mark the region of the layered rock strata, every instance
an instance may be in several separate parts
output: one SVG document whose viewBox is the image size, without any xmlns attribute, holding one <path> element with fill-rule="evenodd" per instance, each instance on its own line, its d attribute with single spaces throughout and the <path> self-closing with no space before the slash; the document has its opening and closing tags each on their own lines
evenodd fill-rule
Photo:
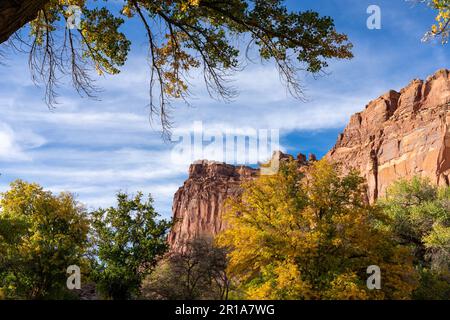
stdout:
<svg viewBox="0 0 450 320">
<path fill-rule="evenodd" d="M 440 185 L 448 185 L 450 170 L 450 134 L 449 130 L 450 74 L 449 70 L 441 70 L 426 80 L 415 80 L 399 92 L 390 91 L 367 105 L 365 110 L 352 116 L 348 125 L 338 139 L 336 144 L 326 157 L 333 161 L 340 163 L 345 170 L 352 168 L 357 169 L 367 181 L 369 198 L 372 202 L 385 194 L 388 187 L 396 180 L 416 176 L 428 177 L 433 183 Z"/>
</svg>

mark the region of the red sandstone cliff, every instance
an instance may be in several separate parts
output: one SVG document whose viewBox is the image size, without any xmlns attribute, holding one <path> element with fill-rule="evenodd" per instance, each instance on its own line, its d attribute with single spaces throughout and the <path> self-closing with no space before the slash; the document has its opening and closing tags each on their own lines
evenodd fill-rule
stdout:
<svg viewBox="0 0 450 320">
<path fill-rule="evenodd" d="M 237 167 L 218 162 L 206 161 L 198 161 L 190 166 L 189 172 L 189 176 L 182 187 L 176 192 L 173 202 L 173 215 L 176 222 L 171 231 L 168 238 L 170 247 L 174 250 L 181 250 L 186 242 L 198 236 L 202 236 L 215 235 L 224 228 L 222 217 L 225 200 L 229 197 L 238 195 L 240 191 L 240 184 L 243 180 L 250 179 L 256 176 L 258 170 L 248 167 Z"/>
<path fill-rule="evenodd" d="M 336 144 L 326 157 L 341 164 L 346 172 L 351 168 L 358 169 L 367 180 L 369 200 L 373 201 L 384 194 L 387 188 L 392 182 L 401 178 L 417 175 L 430 178 L 435 184 L 448 185 L 450 178 L 450 133 L 449 128 L 450 116 L 448 111 L 450 102 L 450 70 L 441 70 L 425 81 L 415 80 L 399 92 L 391 91 L 368 104 L 364 110 L 352 116 L 348 125 L 338 139 Z M 186 241 L 200 235 L 215 235 L 224 228 L 222 217 L 224 202 L 228 197 L 237 195 L 240 191 L 240 182 L 258 176 L 258 170 L 247 167 L 236 167 L 216 162 L 200 161 L 190 166 L 188 179 L 175 195 L 173 205 L 173 215 L 177 221 L 169 236 L 169 244 L 173 250 L 180 250 Z M 300 165 L 307 165 L 306 157 L 300 155 L 297 159 Z M 287 155 L 279 154 L 283 159 Z"/>
<path fill-rule="evenodd" d="M 173 202 L 173 215 L 175 222 L 168 237 L 168 241 L 171 249 L 175 251 L 182 251 L 185 245 L 188 241 L 200 236 L 214 236 L 226 227 L 222 218 L 226 199 L 237 196 L 241 191 L 240 184 L 246 180 L 253 179 L 259 175 L 260 170 L 244 166 L 234 166 L 223 163 L 203 160 L 196 162 L 190 166 L 188 178 L 175 194 Z M 287 158 L 292 159 L 292 157 L 277 151 L 273 156 L 273 160 L 285 161 Z M 296 160 L 301 165 L 306 165 L 308 162 L 305 156 L 300 155 Z M 314 155 L 310 159 L 315 160 Z"/>
<path fill-rule="evenodd" d="M 419 176 L 426 177 L 436 184 L 449 184 L 450 164 L 450 134 L 449 130 L 450 74 L 449 70 L 440 70 L 425 81 L 415 80 L 399 92 L 391 91 L 368 104 L 365 110 L 352 116 L 350 122 L 339 138 L 335 146 L 326 156 L 333 161 L 340 163 L 345 169 L 354 168 L 358 169 L 367 180 L 369 197 L 372 202 L 385 193 L 387 188 L 393 181 L 406 177 Z"/>
</svg>

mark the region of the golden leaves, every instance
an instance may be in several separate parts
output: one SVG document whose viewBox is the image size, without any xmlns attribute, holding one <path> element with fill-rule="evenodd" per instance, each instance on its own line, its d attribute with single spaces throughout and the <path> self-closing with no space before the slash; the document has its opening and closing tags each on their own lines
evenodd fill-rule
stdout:
<svg viewBox="0 0 450 320">
<path fill-rule="evenodd" d="M 293 261 L 284 261 L 282 262 L 276 262 L 274 266 L 268 266 L 267 268 L 263 268 L 263 277 L 271 279 L 260 286 L 256 286 L 250 287 L 247 294 L 249 299 L 254 300 L 281 299 L 280 298 L 288 300 L 301 298 L 304 299 L 308 299 L 315 294 L 313 294 L 311 286 L 308 282 L 303 281 L 297 266 Z"/>
<path fill-rule="evenodd" d="M 187 11 L 192 7 L 198 7 L 200 3 L 200 0 L 183 0 L 185 1 L 181 1 L 180 6 L 182 12 L 186 12 Z"/>
<path fill-rule="evenodd" d="M 355 272 L 351 272 L 338 275 L 331 281 L 329 290 L 326 291 L 324 295 L 326 299 L 339 300 L 366 300 L 370 298 L 366 290 L 362 289 L 360 284 L 360 280 Z"/>
<path fill-rule="evenodd" d="M 122 14 L 129 18 L 132 18 L 133 17 L 135 13 L 132 6 L 128 5 L 125 5 L 122 10 Z"/>
<path fill-rule="evenodd" d="M 179 98 L 183 97 L 188 88 L 187 84 L 182 77 L 183 74 L 193 68 L 197 68 L 200 62 L 196 59 L 180 46 L 181 41 L 186 40 L 186 35 L 182 32 L 176 32 L 178 33 L 167 34 L 166 37 L 167 41 L 163 46 L 155 48 L 155 61 L 157 68 L 161 69 L 161 74 L 163 90 L 167 95 L 175 98 Z"/>
<path fill-rule="evenodd" d="M 440 37 L 443 44 L 448 42 L 449 35 L 450 29 L 449 31 L 450 15 L 450 0 L 432 0 L 430 3 L 431 7 L 437 10 L 438 12 L 435 18 L 436 24 L 432 25 L 431 31 L 426 34 L 435 37 Z"/>
<path fill-rule="evenodd" d="M 363 193 L 363 181 L 357 174 L 352 172 L 343 176 L 335 165 L 323 160 L 315 163 L 304 174 L 300 174 L 295 163 L 284 164 L 277 175 L 261 177 L 245 184 L 243 193 L 239 198 L 231 200 L 226 215 L 226 220 L 230 227 L 217 237 L 218 244 L 230 249 L 229 272 L 240 281 L 241 287 L 250 299 L 379 299 L 387 297 L 408 298 L 415 286 L 414 281 L 408 281 L 415 276 L 409 251 L 399 250 L 389 241 L 390 235 L 383 230 L 376 227 L 374 223 L 382 214 L 365 203 Z M 399 277 L 385 278 L 385 285 L 390 288 L 385 292 L 374 292 L 367 289 L 364 275 L 360 272 L 373 264 L 382 265 L 384 272 L 391 272 Z"/>
</svg>

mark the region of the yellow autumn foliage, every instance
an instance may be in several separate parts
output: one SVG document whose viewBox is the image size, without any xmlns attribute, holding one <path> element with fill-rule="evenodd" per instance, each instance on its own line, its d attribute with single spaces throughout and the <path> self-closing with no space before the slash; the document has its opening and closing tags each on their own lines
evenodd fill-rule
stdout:
<svg viewBox="0 0 450 320">
<path fill-rule="evenodd" d="M 270 176 L 262 176 L 255 180 L 244 184 L 242 196 L 230 201 L 227 208 L 226 221 L 230 227 L 217 237 L 218 244 L 229 249 L 229 271 L 238 281 L 247 298 L 260 299 L 408 299 L 417 284 L 417 276 L 412 263 L 412 256 L 408 249 L 395 244 L 390 233 L 382 227 L 386 217 L 375 207 L 368 205 L 365 200 L 363 179 L 354 171 L 344 176 L 336 166 L 324 160 L 315 163 L 302 174 L 294 162 L 284 163 L 277 174 Z M 369 290 L 366 285 L 367 269 L 369 265 L 378 265 L 382 269 L 382 290 Z"/>
<path fill-rule="evenodd" d="M 427 33 L 427 36 L 435 37 L 439 37 L 442 43 L 444 44 L 448 42 L 449 35 L 450 13 L 450 0 L 432 0 L 427 2 L 433 9 L 437 10 L 437 14 L 435 18 L 436 23 L 431 26 L 431 31 Z"/>
</svg>

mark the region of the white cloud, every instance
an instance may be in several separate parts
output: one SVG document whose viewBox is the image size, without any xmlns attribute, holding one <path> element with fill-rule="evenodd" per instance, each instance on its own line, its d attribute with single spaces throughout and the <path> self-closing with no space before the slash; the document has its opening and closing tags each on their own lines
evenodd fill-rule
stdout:
<svg viewBox="0 0 450 320">
<path fill-rule="evenodd" d="M 15 160 L 22 160 L 26 158 L 20 149 L 16 144 L 14 133 L 9 126 L 0 123 L 0 159 L 8 161 Z"/>
<path fill-rule="evenodd" d="M 0 161 L 30 161 L 31 159 L 30 155 L 26 153 L 27 149 L 37 148 L 45 143 L 45 139 L 42 137 L 35 134 L 29 130 L 18 131 L 14 131 L 10 126 L 4 123 L 0 122 Z"/>
</svg>

